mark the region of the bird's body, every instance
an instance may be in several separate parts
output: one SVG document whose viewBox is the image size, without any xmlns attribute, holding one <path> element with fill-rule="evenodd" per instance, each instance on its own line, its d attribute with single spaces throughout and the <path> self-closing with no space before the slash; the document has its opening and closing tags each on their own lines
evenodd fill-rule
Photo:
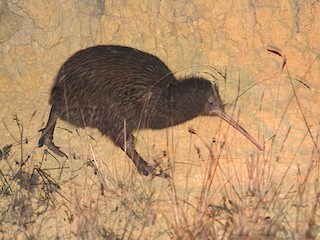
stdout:
<svg viewBox="0 0 320 240">
<path fill-rule="evenodd" d="M 147 175 L 155 171 L 141 157 L 136 151 L 134 147 L 132 132 L 138 129 L 148 128 L 153 129 L 160 129 L 179 124 L 201 115 L 220 116 L 220 112 L 224 114 L 223 105 L 216 86 L 206 79 L 194 77 L 178 80 L 174 76 L 170 70 L 159 58 L 136 49 L 122 46 L 105 45 L 88 48 L 76 53 L 65 62 L 60 69 L 51 90 L 50 103 L 52 107 L 47 125 L 42 131 L 39 146 L 45 145 L 60 156 L 66 155 L 52 143 L 54 127 L 58 118 L 78 127 L 84 127 L 88 126 L 96 128 L 104 135 L 108 136 L 115 144 L 123 149 L 133 161 L 140 173 Z M 233 122 L 232 126 L 237 127 L 237 123 Z"/>
</svg>

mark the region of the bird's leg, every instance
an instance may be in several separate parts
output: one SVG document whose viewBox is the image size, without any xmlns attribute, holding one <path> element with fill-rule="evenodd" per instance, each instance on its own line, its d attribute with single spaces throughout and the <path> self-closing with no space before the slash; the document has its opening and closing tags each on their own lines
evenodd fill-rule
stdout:
<svg viewBox="0 0 320 240">
<path fill-rule="evenodd" d="M 132 160 L 137 169 L 139 173 L 145 176 L 147 176 L 150 174 L 154 176 L 158 176 L 160 177 L 167 178 L 170 176 L 166 173 L 165 173 L 162 171 L 158 174 L 155 173 L 155 168 L 148 165 L 149 164 L 145 161 L 143 159 L 135 149 L 133 141 L 134 137 L 131 135 L 126 141 L 123 147 L 121 147 Z"/>
<path fill-rule="evenodd" d="M 59 116 L 59 110 L 53 106 L 52 106 L 47 124 L 46 124 L 45 128 L 39 130 L 39 132 L 42 132 L 41 136 L 38 143 L 38 146 L 41 147 L 44 145 L 45 145 L 52 151 L 56 154 L 62 157 L 64 156 L 68 158 L 66 154 L 64 153 L 52 142 L 53 138 L 54 129 L 55 129 L 56 122 Z"/>
</svg>

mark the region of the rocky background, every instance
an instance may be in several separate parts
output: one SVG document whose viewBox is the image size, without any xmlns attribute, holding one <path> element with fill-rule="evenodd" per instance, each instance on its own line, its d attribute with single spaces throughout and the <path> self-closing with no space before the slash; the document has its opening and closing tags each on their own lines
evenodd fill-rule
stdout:
<svg viewBox="0 0 320 240">
<path fill-rule="evenodd" d="M 197 154 L 195 150 L 190 154 L 190 134 L 187 127 L 193 127 L 204 140 L 210 143 L 214 137 L 218 147 L 224 145 L 221 162 L 236 158 L 240 167 L 244 165 L 242 161 L 254 156 L 270 160 L 277 171 L 275 176 L 289 170 L 291 176 L 306 175 L 311 165 L 319 166 L 320 76 L 320 0 L 301 1 L 295 0 L 276 1 L 258 0 L 227 1 L 199 0 L 186 1 L 108 0 L 54 0 L 0 0 L 0 132 L 0 148 L 12 143 L 11 159 L 28 158 L 29 170 L 41 161 L 45 148 L 37 148 L 37 142 L 40 135 L 37 131 L 45 126 L 50 108 L 48 102 L 51 84 L 60 66 L 71 55 L 81 49 L 100 44 L 127 45 L 156 55 L 167 64 L 177 77 L 192 75 L 203 76 L 217 83 L 228 114 L 233 115 L 257 140 L 265 145 L 265 151 L 261 153 L 238 133 L 217 119 L 199 118 L 172 129 L 160 131 L 143 131 L 137 134 L 139 151 L 150 162 L 167 150 L 176 162 L 183 162 L 187 157 L 191 163 Z M 54 141 L 77 159 L 91 159 L 94 155 L 110 168 L 127 171 L 132 167 L 130 161 L 104 137 L 94 130 L 76 129 L 60 120 Z M 190 182 L 201 179 L 201 172 L 196 171 Z M 178 164 L 175 178 L 184 180 L 186 176 L 179 174 Z M 114 160 L 121 155 L 121 161 Z M 163 165 L 168 161 L 164 157 Z"/>
</svg>

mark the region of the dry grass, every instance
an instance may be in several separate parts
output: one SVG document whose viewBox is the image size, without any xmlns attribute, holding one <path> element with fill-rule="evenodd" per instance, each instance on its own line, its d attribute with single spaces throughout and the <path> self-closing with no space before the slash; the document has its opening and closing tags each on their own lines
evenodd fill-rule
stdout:
<svg viewBox="0 0 320 240">
<path fill-rule="evenodd" d="M 54 161 L 52 156 L 45 152 L 42 159 L 35 165 L 30 162 L 30 157 L 20 159 L 20 153 L 13 151 L 20 146 L 4 147 L 1 162 L 1 196 L 2 204 L 0 229 L 4 239 L 13 238 L 40 239 L 67 239 L 71 238 L 90 239 L 165 239 L 169 237 L 173 239 L 316 239 L 319 234 L 319 188 L 317 179 L 313 174 L 318 171 L 318 153 L 310 157 L 310 166 L 304 174 L 297 175 L 294 181 L 288 181 L 288 171 L 284 171 L 279 178 L 275 179 L 277 167 L 273 160 L 268 158 L 268 152 L 255 154 L 246 160 L 245 171 L 237 171 L 240 162 L 233 157 L 231 151 L 227 153 L 231 168 L 222 168 L 222 148 L 212 144 L 209 156 L 200 158 L 202 180 L 197 189 L 192 181 L 194 168 L 191 164 L 187 166 L 183 184 L 177 176 L 178 172 L 177 167 L 171 168 L 172 179 L 168 180 L 144 178 L 138 175 L 134 169 L 129 169 L 127 173 L 106 175 L 107 170 L 100 166 L 100 161 L 96 159 L 84 163 L 79 159 L 79 167 L 73 166 L 74 170 L 66 163 L 56 168 L 44 166 L 50 161 Z M 191 151 L 199 152 L 199 146 L 191 145 Z M 194 129 L 192 135 L 198 137 Z M 293 166 L 287 165 L 288 170 Z M 218 180 L 219 184 L 214 183 Z"/>
<path fill-rule="evenodd" d="M 12 134 L 13 143 L 3 146 L 0 153 L 0 176 L 1 190 L 0 233 L 3 239 L 183 239 L 316 239 L 320 237 L 320 229 L 319 148 L 318 139 L 320 131 L 312 132 L 299 104 L 299 99 L 293 85 L 293 94 L 292 101 L 296 101 L 305 125 L 305 134 L 299 139 L 295 151 L 289 146 L 291 125 L 281 132 L 282 118 L 276 128 L 274 137 L 266 141 L 266 149 L 262 152 L 252 152 L 246 158 L 238 159 L 237 152 L 229 148 L 228 144 L 208 140 L 196 129 L 189 129 L 188 138 L 184 144 L 184 157 L 178 158 L 175 150 L 177 146 L 176 135 L 168 129 L 166 133 L 165 155 L 161 149 L 155 158 L 151 153 L 150 158 L 171 174 L 172 178 L 168 180 L 140 176 L 132 166 L 131 162 L 119 151 L 109 157 L 110 161 L 106 163 L 95 148 L 91 145 L 92 139 L 87 142 L 92 153 L 86 155 L 73 153 L 70 160 L 58 159 L 45 150 L 40 157 L 38 148 L 27 153 L 25 149 L 29 142 L 24 135 L 23 123 L 15 116 L 14 122 L 19 134 Z M 216 131 L 218 140 L 229 133 L 220 127 Z M 312 145 L 311 152 L 304 151 L 305 142 Z M 142 146 L 149 153 L 148 148 L 156 152 L 153 142 L 146 147 Z M 307 162 L 301 163 L 296 159 L 301 156 L 302 151 Z M 288 73 L 287 78 L 292 85 L 293 81 Z"/>
</svg>

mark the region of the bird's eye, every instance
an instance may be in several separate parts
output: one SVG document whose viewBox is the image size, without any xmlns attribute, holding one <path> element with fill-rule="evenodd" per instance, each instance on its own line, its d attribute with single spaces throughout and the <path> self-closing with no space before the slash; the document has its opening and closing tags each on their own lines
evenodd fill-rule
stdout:
<svg viewBox="0 0 320 240">
<path fill-rule="evenodd" d="M 212 105 L 213 104 L 213 100 L 210 100 L 209 103 L 210 104 Z"/>
</svg>

